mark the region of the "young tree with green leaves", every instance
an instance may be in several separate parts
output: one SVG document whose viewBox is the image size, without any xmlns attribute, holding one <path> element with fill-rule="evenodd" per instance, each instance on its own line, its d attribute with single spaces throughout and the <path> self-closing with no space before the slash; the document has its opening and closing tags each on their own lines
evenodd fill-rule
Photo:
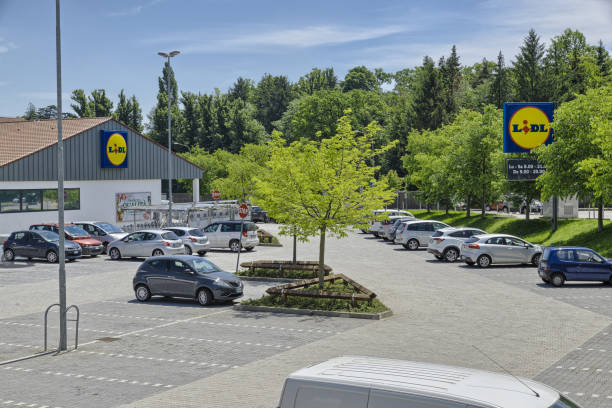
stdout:
<svg viewBox="0 0 612 408">
<path fill-rule="evenodd" d="M 71 95 L 71 99 L 76 103 L 70 105 L 75 112 L 78 117 L 93 117 L 94 115 L 91 109 L 90 102 L 87 97 L 83 89 L 74 89 Z"/>
<path fill-rule="evenodd" d="M 89 109 L 91 113 L 94 117 L 108 117 L 112 116 L 113 103 L 106 95 L 106 91 L 103 89 L 94 89 L 89 97 Z"/>
<path fill-rule="evenodd" d="M 547 171 L 536 180 L 542 191 L 543 200 L 547 200 L 553 196 L 567 197 L 576 195 L 582 199 L 591 196 L 598 202 L 598 232 L 603 231 L 603 204 L 612 201 L 612 86 L 590 90 L 571 101 L 563 104 L 556 110 L 553 125 L 553 143 L 536 149 L 539 160 L 544 163 Z"/>
<path fill-rule="evenodd" d="M 372 149 L 372 143 L 381 129 L 377 124 L 372 123 L 366 127 L 362 133 L 357 135 L 350 124 L 350 118 L 347 114 L 339 119 L 336 134 L 330 138 L 319 141 L 296 141 L 287 146 L 280 133 L 275 132 L 269 145 L 271 153 L 266 176 L 257 179 L 256 203 L 267 209 L 269 214 L 281 223 L 286 223 L 290 226 L 298 226 L 298 231 L 288 228 L 289 235 L 295 232 L 305 239 L 316 234 L 320 236 L 319 253 L 319 286 L 323 287 L 326 236 L 330 235 L 340 237 L 346 236 L 348 227 L 360 227 L 365 217 L 371 217 L 372 211 L 381 207 L 393 198 L 394 192 L 389 190 L 384 180 L 375 180 L 376 167 L 368 165 L 373 155 L 380 155 L 392 147 L 393 142 L 377 149 Z"/>
</svg>

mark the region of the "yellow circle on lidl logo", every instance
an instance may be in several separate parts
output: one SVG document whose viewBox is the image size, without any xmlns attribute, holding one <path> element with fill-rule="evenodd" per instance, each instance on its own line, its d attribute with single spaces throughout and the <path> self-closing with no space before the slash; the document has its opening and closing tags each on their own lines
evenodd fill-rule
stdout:
<svg viewBox="0 0 612 408">
<path fill-rule="evenodd" d="M 527 106 L 519 109 L 512 115 L 508 125 L 508 131 L 515 144 L 525 149 L 532 149 L 545 143 L 549 136 L 551 131 L 550 122 L 547 115 L 539 108 L 531 106 Z"/>
<path fill-rule="evenodd" d="M 127 154 L 127 144 L 125 138 L 119 133 L 113 133 L 108 139 L 106 146 L 106 154 L 110 163 L 115 166 L 119 166 L 126 160 Z"/>
</svg>

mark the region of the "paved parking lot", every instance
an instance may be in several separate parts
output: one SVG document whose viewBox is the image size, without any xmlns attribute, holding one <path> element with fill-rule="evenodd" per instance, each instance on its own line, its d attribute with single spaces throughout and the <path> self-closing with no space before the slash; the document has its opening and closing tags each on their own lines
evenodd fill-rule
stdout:
<svg viewBox="0 0 612 408">
<path fill-rule="evenodd" d="M 52 355 L 0 366 L 0 406 L 63 407 L 154 406 L 199 407 L 273 407 L 277 403 L 285 376 L 296 369 L 341 354 L 361 354 L 453 364 L 500 371 L 471 346 L 476 345 L 514 373 L 536 379 L 556 387 L 589 408 L 612 407 L 612 287 L 596 284 L 568 285 L 562 288 L 547 287 L 540 281 L 533 267 L 494 267 L 486 270 L 438 262 L 423 250 L 412 252 L 357 232 L 342 240 L 329 239 L 326 263 L 375 291 L 395 312 L 392 318 L 377 322 L 349 319 L 269 314 L 234 311 L 228 303 L 204 308 L 190 301 L 159 298 L 147 303 L 136 302 L 129 284 L 139 261 L 109 261 L 106 256 L 67 264 L 69 304 L 79 304 L 81 315 L 78 350 L 58 356 Z M 0 267 L 0 362 L 42 350 L 42 311 L 57 299 L 57 266 L 39 262 L 19 262 Z M 241 254 L 241 260 L 270 259 L 291 259 L 290 239 L 281 238 L 285 248 L 259 247 L 254 252 Z M 224 250 L 209 253 L 206 257 L 229 271 L 235 267 L 236 255 Z M 297 246 L 299 259 L 316 259 L 318 240 Z M 246 282 L 245 297 L 259 297 L 269 285 Z M 49 342 L 57 342 L 57 312 L 51 312 Z M 71 327 L 68 342 L 73 343 Z M 274 233 L 277 226 L 267 226 Z"/>
</svg>

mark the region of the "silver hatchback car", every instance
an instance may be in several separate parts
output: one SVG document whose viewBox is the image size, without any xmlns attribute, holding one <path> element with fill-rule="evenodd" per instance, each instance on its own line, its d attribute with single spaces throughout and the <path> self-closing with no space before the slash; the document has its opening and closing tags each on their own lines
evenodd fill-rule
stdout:
<svg viewBox="0 0 612 408">
<path fill-rule="evenodd" d="M 439 260 L 444 260 L 448 262 L 454 262 L 459 258 L 462 244 L 468 239 L 474 236 L 486 234 L 486 232 L 479 229 L 469 227 L 451 228 L 444 228 L 435 232 L 429 242 L 427 251 L 435 256 Z"/>
<path fill-rule="evenodd" d="M 530 263 L 537 266 L 543 251 L 539 245 L 532 244 L 514 236 L 502 234 L 484 234 L 486 235 L 475 236 L 467 240 L 462 244 L 461 251 L 461 257 L 468 265 L 472 265 L 476 264 L 480 267 L 487 267 L 492 264 L 504 263 L 505 264 L 525 264 Z"/>
<path fill-rule="evenodd" d="M 165 230 L 144 230 L 132 233 L 121 239 L 111 242 L 108 246 L 108 253 L 113 260 L 117 260 L 123 257 L 143 257 L 167 255 L 185 254 L 185 248 L 181 239 L 172 232 Z"/>
<path fill-rule="evenodd" d="M 402 222 L 396 232 L 396 236 L 394 242 L 397 244 L 401 244 L 407 249 L 412 250 L 416 250 L 420 247 L 427 247 L 430 239 L 434 232 L 443 228 L 451 228 L 450 226 L 440 221 L 428 220 L 420 220 L 416 221 L 408 221 Z"/>
<path fill-rule="evenodd" d="M 185 253 L 188 255 L 197 254 L 203 257 L 210 248 L 210 243 L 206 235 L 199 229 L 191 227 L 169 227 L 165 229 L 174 232 L 182 241 L 185 247 Z"/>
</svg>

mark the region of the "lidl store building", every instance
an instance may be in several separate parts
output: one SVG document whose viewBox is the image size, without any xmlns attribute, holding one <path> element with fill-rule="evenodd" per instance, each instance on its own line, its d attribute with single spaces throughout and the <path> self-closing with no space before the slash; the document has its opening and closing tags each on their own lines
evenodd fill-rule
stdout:
<svg viewBox="0 0 612 408">
<path fill-rule="evenodd" d="M 168 150 L 130 128 L 111 118 L 80 118 L 63 120 L 65 195 L 65 222 L 84 220 L 105 221 L 120 225 L 130 224 L 136 221 L 124 215 L 122 209 L 127 205 L 162 205 L 161 180 L 168 177 Z M 57 120 L 27 121 L 2 117 L 0 121 L 0 235 L 19 229 L 27 229 L 32 223 L 57 222 L 58 199 L 57 194 Z M 192 179 L 196 192 L 203 170 L 185 159 L 172 154 L 173 179 Z"/>
</svg>

